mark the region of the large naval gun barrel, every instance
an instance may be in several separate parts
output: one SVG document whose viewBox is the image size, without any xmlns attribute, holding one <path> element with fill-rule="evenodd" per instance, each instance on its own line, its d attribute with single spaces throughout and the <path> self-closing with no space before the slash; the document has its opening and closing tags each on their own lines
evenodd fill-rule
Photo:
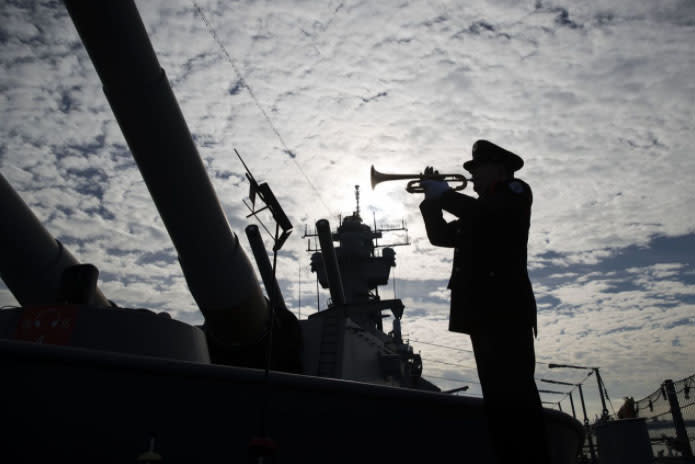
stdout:
<svg viewBox="0 0 695 464">
<path fill-rule="evenodd" d="M 25 306 L 56 303 L 60 299 L 61 281 L 64 271 L 79 264 L 67 249 L 46 230 L 39 220 L 4 177 L 0 173 L 0 276 L 21 306 Z M 98 289 L 90 296 L 91 301 L 85 302 L 99 306 L 111 306 L 108 301 Z"/>
<path fill-rule="evenodd" d="M 103 84 L 103 89 L 158 210 L 177 251 L 181 267 L 191 292 L 205 318 L 205 327 L 208 339 L 218 346 L 231 348 L 258 340 L 266 330 L 269 310 L 252 267 L 226 219 L 164 71 L 160 65 L 133 0 L 120 0 L 116 2 L 101 2 L 66 0 L 67 9 Z"/>
<path fill-rule="evenodd" d="M 332 236 L 329 223 L 326 219 L 322 219 L 316 222 L 316 228 L 321 248 L 322 256 L 328 280 L 331 297 L 333 303 L 339 305 L 345 304 L 346 300 L 341 276 Z"/>
</svg>

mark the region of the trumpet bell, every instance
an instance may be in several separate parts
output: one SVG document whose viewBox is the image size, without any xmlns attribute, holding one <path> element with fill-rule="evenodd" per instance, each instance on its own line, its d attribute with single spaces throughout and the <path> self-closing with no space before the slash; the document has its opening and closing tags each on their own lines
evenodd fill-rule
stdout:
<svg viewBox="0 0 695 464">
<path fill-rule="evenodd" d="M 372 164 L 370 175 L 371 184 L 372 190 L 378 184 L 385 181 L 397 180 L 410 179 L 414 179 L 418 177 L 418 175 L 404 174 L 387 174 L 377 171 Z"/>
<path fill-rule="evenodd" d="M 381 181 L 377 180 L 380 173 L 375 169 L 373 165 L 371 167 L 370 176 L 371 186 L 373 190 L 375 186 L 375 185 Z"/>
</svg>

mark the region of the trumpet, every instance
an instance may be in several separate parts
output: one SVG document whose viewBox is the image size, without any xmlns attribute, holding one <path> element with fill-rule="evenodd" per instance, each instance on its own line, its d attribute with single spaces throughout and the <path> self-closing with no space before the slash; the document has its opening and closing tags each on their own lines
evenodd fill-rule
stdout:
<svg viewBox="0 0 695 464">
<path fill-rule="evenodd" d="M 424 193 L 424 189 L 420 182 L 424 180 L 431 180 L 444 181 L 448 183 L 459 183 L 451 188 L 455 190 L 464 190 L 470 180 L 459 174 L 440 174 L 437 170 L 430 174 L 387 174 L 377 171 L 372 164 L 371 169 L 371 185 L 373 190 L 378 183 L 386 181 L 411 179 L 406 186 L 406 191 L 410 193 Z"/>
</svg>

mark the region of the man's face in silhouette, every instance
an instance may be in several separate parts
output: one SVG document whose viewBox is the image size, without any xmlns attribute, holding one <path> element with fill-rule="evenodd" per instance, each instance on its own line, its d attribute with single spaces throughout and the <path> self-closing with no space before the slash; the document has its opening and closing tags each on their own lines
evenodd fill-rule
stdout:
<svg viewBox="0 0 695 464">
<path fill-rule="evenodd" d="M 489 192 L 492 186 L 496 183 L 505 180 L 509 177 L 506 169 L 504 165 L 499 163 L 484 163 L 472 168 L 471 170 L 474 186 L 474 191 L 480 196 L 484 195 Z"/>
</svg>

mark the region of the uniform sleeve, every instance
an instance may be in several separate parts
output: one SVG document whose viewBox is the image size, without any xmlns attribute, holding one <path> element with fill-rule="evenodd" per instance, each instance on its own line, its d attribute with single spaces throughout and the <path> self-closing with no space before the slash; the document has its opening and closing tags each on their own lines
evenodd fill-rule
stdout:
<svg viewBox="0 0 695 464">
<path fill-rule="evenodd" d="M 442 213 L 442 205 L 440 200 L 426 199 L 420 204 L 420 208 L 424 221 L 428 238 L 433 245 L 444 247 L 454 247 L 456 225 L 455 221 L 448 223 L 444 220 Z"/>
<path fill-rule="evenodd" d="M 448 190 L 441 197 L 441 209 L 446 211 L 463 220 L 467 220 L 475 216 L 478 209 L 478 199 L 457 192 L 453 190 Z"/>
</svg>

